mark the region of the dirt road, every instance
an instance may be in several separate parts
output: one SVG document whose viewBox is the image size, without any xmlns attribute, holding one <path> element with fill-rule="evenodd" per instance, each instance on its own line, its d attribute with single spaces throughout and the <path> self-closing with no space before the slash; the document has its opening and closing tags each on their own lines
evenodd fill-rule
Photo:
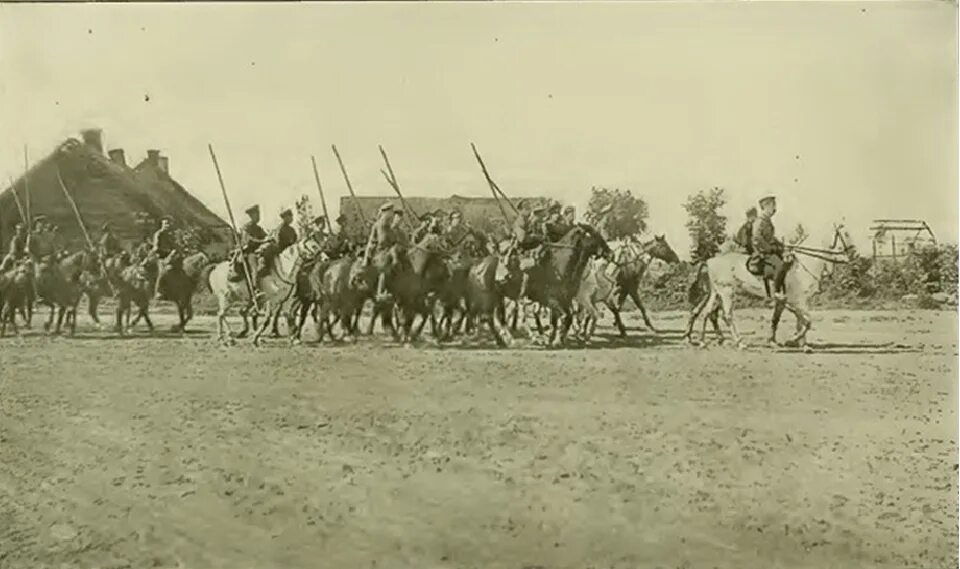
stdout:
<svg viewBox="0 0 960 569">
<path fill-rule="evenodd" d="M 0 567 L 13 569 L 159 567 L 218 568 L 604 568 L 949 567 L 957 563 L 957 313 L 954 312 L 821 312 L 811 340 L 821 343 L 817 354 L 777 353 L 767 349 L 687 348 L 671 333 L 656 341 L 645 335 L 626 344 L 602 338 L 590 349 L 551 351 L 458 347 L 406 349 L 368 338 L 353 346 L 288 348 L 276 340 L 264 348 L 217 348 L 206 334 L 181 338 L 103 339 L 104 333 L 84 331 L 75 340 L 34 335 L 0 341 Z M 742 327 L 760 337 L 762 312 L 741 312 Z M 680 329 L 680 315 L 656 315 L 663 328 Z"/>
</svg>

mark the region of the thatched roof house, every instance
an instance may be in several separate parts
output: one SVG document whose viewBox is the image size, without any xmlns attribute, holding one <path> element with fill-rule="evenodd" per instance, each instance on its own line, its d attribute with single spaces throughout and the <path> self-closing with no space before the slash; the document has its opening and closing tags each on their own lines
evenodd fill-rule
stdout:
<svg viewBox="0 0 960 569">
<path fill-rule="evenodd" d="M 112 149 L 106 156 L 103 151 L 101 130 L 82 131 L 82 140 L 71 138 L 62 143 L 49 155 L 34 163 L 27 173 L 0 194 L 0 248 L 6 249 L 15 226 L 21 219 L 14 195 L 15 191 L 23 208 L 27 208 L 27 185 L 29 189 L 29 211 L 31 216 L 42 214 L 59 227 L 61 235 L 70 246 L 77 247 L 85 242 L 74 213 L 58 180 L 57 172 L 76 203 L 88 231 L 95 240 L 104 222 L 110 221 L 115 235 L 127 245 L 140 241 L 144 235 L 144 228 L 137 220 L 144 215 L 155 218 L 170 214 L 177 220 L 177 226 L 201 231 L 210 239 L 205 248 L 218 253 L 226 249 L 231 241 L 229 225 L 188 192 L 170 176 L 168 159 L 155 150 L 148 151 L 148 156 L 134 168 L 128 167 L 123 149 Z"/>
</svg>

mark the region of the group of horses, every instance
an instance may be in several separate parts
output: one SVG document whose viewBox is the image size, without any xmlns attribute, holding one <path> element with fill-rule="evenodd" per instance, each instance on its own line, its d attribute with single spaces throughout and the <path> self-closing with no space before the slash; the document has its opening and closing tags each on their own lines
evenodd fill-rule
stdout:
<svg viewBox="0 0 960 569">
<path fill-rule="evenodd" d="M 530 304 L 537 329 L 532 330 L 524 310 L 522 324 L 533 339 L 556 347 L 565 344 L 576 315 L 581 315 L 580 338 L 588 341 L 599 315 L 597 305 L 609 307 L 622 334 L 626 333 L 618 312 L 629 295 L 641 308 L 638 289 L 641 277 L 653 257 L 674 263 L 679 259 L 661 235 L 643 244 L 632 241 L 607 243 L 593 227 L 579 223 L 556 242 L 543 244 L 542 260 L 531 268 L 524 298 L 520 298 L 522 276 L 520 255 L 503 242 L 490 252 L 463 242 L 453 250 L 447 249 L 440 238 L 433 234 L 413 245 L 396 244 L 374 254 L 369 261 L 353 254 L 334 260 L 322 259 L 319 243 L 305 238 L 278 254 L 268 273 L 257 280 L 262 295 L 258 309 L 268 315 L 258 327 L 254 320 L 253 344 L 258 344 L 272 323 L 276 331 L 277 316 L 286 307 L 290 342 L 300 343 L 308 316 L 313 315 L 317 339 L 335 338 L 334 326 L 348 339 L 357 338 L 361 312 L 369 304 L 371 308 L 366 333 L 371 335 L 377 322 L 398 341 L 408 343 L 417 339 L 429 321 L 434 338 L 443 342 L 464 331 L 489 332 L 500 347 L 511 344 L 521 306 Z M 222 343 L 233 343 L 233 335 L 226 316 L 238 307 L 244 322 L 240 335 L 250 332 L 249 299 L 246 283 L 229 279 L 230 266 L 226 261 L 211 269 L 208 285 L 218 300 L 217 337 Z M 545 310 L 549 317 L 549 336 L 545 337 L 539 311 Z M 377 294 L 381 281 L 387 294 Z"/>
<path fill-rule="evenodd" d="M 44 329 L 75 331 L 77 308 L 82 297 L 87 297 L 90 317 L 100 325 L 97 309 L 104 295 L 116 297 L 114 329 L 122 335 L 142 319 L 152 332 L 149 308 L 155 294 L 177 306 L 177 330 L 182 332 L 193 316 L 193 295 L 205 286 L 217 299 L 217 341 L 229 345 L 253 331 L 252 342 L 258 345 L 270 326 L 277 335 L 279 318 L 285 315 L 290 343 L 301 343 L 308 318 L 312 315 L 317 339 L 356 339 L 364 306 L 371 307 L 366 333 L 371 335 L 377 322 L 397 341 L 408 343 L 417 339 L 428 322 L 437 341 L 447 341 L 459 333 L 488 331 L 498 346 L 508 346 L 516 335 L 519 314 L 524 331 L 536 342 L 556 347 L 564 345 L 575 322 L 579 341 L 589 341 L 604 307 L 609 309 L 621 337 L 627 333 L 619 312 L 628 297 L 640 311 L 646 326 L 655 331 L 640 297 L 640 281 L 653 258 L 672 264 L 679 259 L 662 235 L 643 242 L 633 239 L 606 242 L 594 227 L 577 223 L 559 241 L 543 244 L 540 261 L 530 268 L 524 298 L 519 298 L 523 273 L 521 255 L 505 241 L 490 250 L 464 245 L 450 251 L 435 234 L 416 244 L 394 245 L 375 254 L 369 262 L 354 254 L 327 260 L 318 241 L 306 236 L 277 255 L 266 272 L 256 278 L 260 296 L 252 303 L 247 281 L 232 278 L 232 261 L 212 262 L 205 253 L 133 259 L 126 253 L 103 258 L 94 250 L 83 250 L 56 260 L 26 261 L 0 271 L 0 337 L 10 324 L 17 332 L 16 315 L 30 323 L 35 304 L 51 308 Z M 699 343 L 703 345 L 708 320 L 721 342 L 723 338 L 718 319 L 722 317 L 739 347 L 744 343 L 732 317 L 736 292 L 765 297 L 763 279 L 748 270 L 746 253 L 727 247 L 702 265 L 688 293 L 692 308 L 685 337 L 694 343 L 694 323 L 703 316 Z M 797 333 L 790 341 L 802 344 L 811 324 L 808 302 L 825 270 L 856 255 L 845 229 L 836 226 L 831 246 L 820 248 L 791 245 L 787 252 L 796 258 L 786 276 L 786 300 L 775 304 L 769 340 L 773 341 L 784 309 L 797 317 Z M 238 309 L 244 328 L 235 336 L 227 318 Z M 541 314 L 548 315 L 549 335 L 545 335 Z M 387 294 L 377 294 L 381 282 Z"/>
</svg>

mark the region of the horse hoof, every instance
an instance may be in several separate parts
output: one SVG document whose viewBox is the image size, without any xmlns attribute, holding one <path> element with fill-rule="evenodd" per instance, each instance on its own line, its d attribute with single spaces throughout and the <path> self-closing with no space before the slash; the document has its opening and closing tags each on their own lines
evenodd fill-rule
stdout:
<svg viewBox="0 0 960 569">
<path fill-rule="evenodd" d="M 802 350 L 803 348 L 803 353 L 810 354 L 814 353 L 814 349 L 811 346 L 807 345 L 803 345 Z"/>
<path fill-rule="evenodd" d="M 736 344 L 736 349 L 742 351 L 746 349 L 747 347 L 747 345 L 743 342 L 741 341 Z"/>
</svg>

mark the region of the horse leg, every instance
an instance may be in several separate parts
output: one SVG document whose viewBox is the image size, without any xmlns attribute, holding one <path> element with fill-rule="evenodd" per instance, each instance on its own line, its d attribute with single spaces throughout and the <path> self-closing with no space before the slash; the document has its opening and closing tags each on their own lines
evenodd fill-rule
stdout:
<svg viewBox="0 0 960 569">
<path fill-rule="evenodd" d="M 154 332 L 154 326 L 148 314 L 149 305 L 146 301 L 142 304 L 138 304 L 138 318 L 142 317 L 147 325 L 149 331 L 152 335 Z"/>
<path fill-rule="evenodd" d="M 98 327 L 102 326 L 98 316 L 98 307 L 100 299 L 100 295 L 91 291 L 87 291 L 88 309 L 88 314 L 92 320 Z"/>
<path fill-rule="evenodd" d="M 279 320 L 282 310 L 282 303 L 270 314 L 268 314 L 267 318 L 270 322 L 271 326 L 270 325 L 271 330 L 270 335 L 271 338 L 280 338 L 279 324 Z"/>
<path fill-rule="evenodd" d="M 772 346 L 777 346 L 776 338 L 777 330 L 785 307 L 784 303 L 778 303 L 775 305 L 771 321 L 770 334 L 768 340 L 768 344 Z"/>
<path fill-rule="evenodd" d="M 57 319 L 55 327 L 54 335 L 58 335 L 61 334 L 62 326 L 64 318 L 66 311 L 66 305 L 58 305 L 56 311 L 57 309 Z"/>
<path fill-rule="evenodd" d="M 693 336 L 693 329 L 697 319 L 700 315 L 711 302 L 712 296 L 712 291 L 710 291 L 701 298 L 691 310 L 689 315 L 687 328 L 683 337 L 690 343 L 694 343 Z M 702 341 L 705 333 L 701 333 L 701 343 Z M 705 315 L 705 319 L 710 313 L 708 310 Z"/>
<path fill-rule="evenodd" d="M 621 338 L 627 338 L 627 330 L 622 320 L 617 301 L 605 301 L 605 304 L 610 310 L 613 315 L 614 323 L 617 328 Z M 622 301 L 618 304 L 622 307 Z"/>
<path fill-rule="evenodd" d="M 791 310 L 797 319 L 797 330 L 794 336 L 789 339 L 787 344 L 805 348 L 805 350 L 810 351 L 806 343 L 806 335 L 812 327 L 812 319 L 807 308 L 799 305 L 787 305 L 789 310 Z"/>
<path fill-rule="evenodd" d="M 649 330 L 655 334 L 659 332 L 652 323 L 650 319 L 643 303 L 640 299 L 637 290 L 633 289 L 629 291 L 629 296 L 639 310 L 645 324 Z"/>
<path fill-rule="evenodd" d="M 265 317 L 262 324 L 257 328 L 256 317 L 255 315 L 254 320 L 254 326 L 256 330 L 252 339 L 252 344 L 259 347 L 261 338 L 271 323 L 271 319 L 272 311 L 268 310 L 265 313 Z"/>
<path fill-rule="evenodd" d="M 243 326 L 240 332 L 236 334 L 236 338 L 241 339 L 246 338 L 249 332 L 250 328 L 249 316 L 249 312 L 253 305 L 247 304 L 240 312 L 242 318 Z"/>
<path fill-rule="evenodd" d="M 722 313 L 721 314 L 726 324 L 730 329 L 731 334 L 738 349 L 742 349 L 746 347 L 741 335 L 738 330 L 733 317 L 734 310 L 733 297 L 733 293 L 729 293 L 721 296 L 720 298 L 723 308 Z"/>
</svg>

